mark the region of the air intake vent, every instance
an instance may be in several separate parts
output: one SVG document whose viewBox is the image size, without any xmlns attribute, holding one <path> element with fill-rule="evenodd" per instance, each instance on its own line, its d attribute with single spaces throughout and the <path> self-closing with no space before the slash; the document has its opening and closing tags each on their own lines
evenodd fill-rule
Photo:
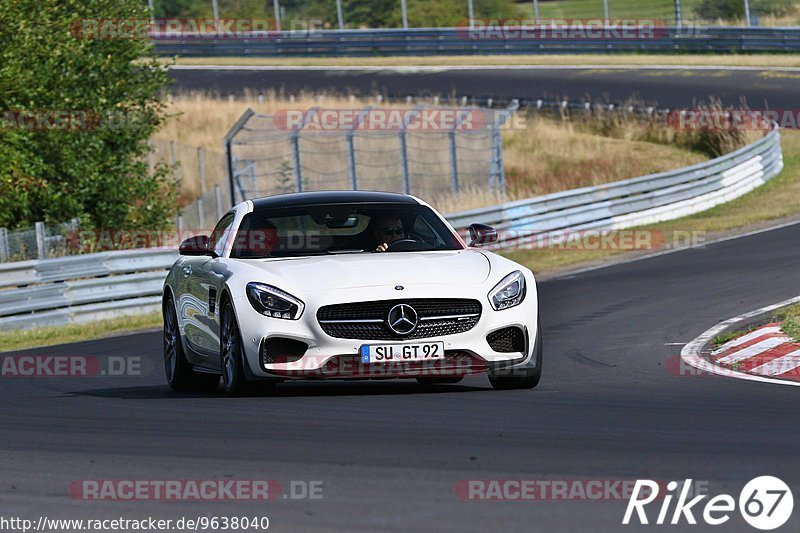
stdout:
<svg viewBox="0 0 800 533">
<path fill-rule="evenodd" d="M 504 353 L 521 352 L 525 352 L 525 333 L 518 327 L 508 327 L 493 332 L 487 335 L 487 342 L 494 351 Z"/>
</svg>

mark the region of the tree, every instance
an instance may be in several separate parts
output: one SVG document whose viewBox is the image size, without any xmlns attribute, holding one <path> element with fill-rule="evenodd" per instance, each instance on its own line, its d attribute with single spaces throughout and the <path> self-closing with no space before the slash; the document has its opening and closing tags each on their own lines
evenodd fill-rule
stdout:
<svg viewBox="0 0 800 533">
<path fill-rule="evenodd" d="M 62 222 L 78 216 L 85 225 L 101 228 L 162 229 L 175 214 L 176 184 L 169 178 L 168 169 L 161 167 L 152 175 L 148 174 L 146 160 L 148 139 L 162 122 L 163 104 L 161 100 L 167 81 L 166 73 L 155 60 L 153 49 L 146 33 L 131 37 L 113 33 L 113 28 L 101 38 L 90 30 L 98 19 L 148 21 L 147 3 L 140 0 L 7 0 L 0 3 L 0 177 L 0 226 L 15 227 L 32 225 L 36 220 Z M 66 126 L 47 119 L 66 116 Z"/>
</svg>

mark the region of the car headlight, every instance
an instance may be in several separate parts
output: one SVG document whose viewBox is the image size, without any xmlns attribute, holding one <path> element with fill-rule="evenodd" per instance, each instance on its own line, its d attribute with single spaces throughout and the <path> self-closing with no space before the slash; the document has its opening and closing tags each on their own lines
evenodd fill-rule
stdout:
<svg viewBox="0 0 800 533">
<path fill-rule="evenodd" d="M 526 292 L 525 278 L 523 273 L 519 271 L 515 271 L 502 279 L 492 290 L 488 295 L 490 302 L 494 310 L 504 310 L 518 305 L 524 300 Z"/>
<path fill-rule="evenodd" d="M 297 298 L 272 286 L 256 282 L 247 283 L 246 291 L 248 299 L 255 310 L 264 315 L 269 317 L 285 319 L 296 320 L 302 315 L 304 308 L 304 303 Z"/>
</svg>

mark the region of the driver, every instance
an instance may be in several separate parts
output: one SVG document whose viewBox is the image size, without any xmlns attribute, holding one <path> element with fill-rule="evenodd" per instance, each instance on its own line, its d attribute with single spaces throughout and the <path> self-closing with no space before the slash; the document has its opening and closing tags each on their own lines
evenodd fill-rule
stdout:
<svg viewBox="0 0 800 533">
<path fill-rule="evenodd" d="M 374 231 L 376 242 L 380 243 L 375 250 L 375 252 L 385 252 L 392 243 L 406 238 L 406 234 L 402 222 L 399 218 L 391 216 L 383 216 L 377 220 Z"/>
</svg>

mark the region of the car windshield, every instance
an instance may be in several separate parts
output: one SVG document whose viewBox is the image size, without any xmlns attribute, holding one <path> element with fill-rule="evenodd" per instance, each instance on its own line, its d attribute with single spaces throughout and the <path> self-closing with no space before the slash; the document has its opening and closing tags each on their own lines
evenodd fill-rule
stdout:
<svg viewBox="0 0 800 533">
<path fill-rule="evenodd" d="M 266 209 L 248 214 L 243 219 L 232 248 L 231 257 L 243 259 L 382 252 L 394 252 L 458 250 L 463 248 L 463 244 L 431 209 L 423 205 L 385 204 L 338 204 Z"/>
</svg>

